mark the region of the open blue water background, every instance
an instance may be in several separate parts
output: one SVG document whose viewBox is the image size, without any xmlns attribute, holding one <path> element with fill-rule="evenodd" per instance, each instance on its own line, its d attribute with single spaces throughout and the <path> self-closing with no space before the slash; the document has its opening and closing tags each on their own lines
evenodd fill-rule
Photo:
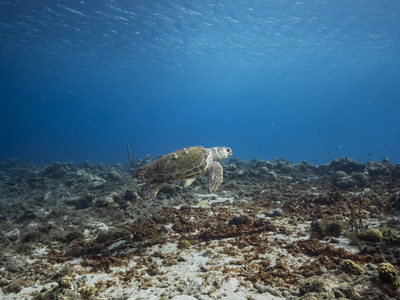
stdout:
<svg viewBox="0 0 400 300">
<path fill-rule="evenodd" d="M 254 158 L 271 159 L 280 157 L 296 162 L 304 160 L 318 165 L 346 155 L 361 162 L 389 157 L 394 164 L 400 161 L 400 2 L 392 0 L 337 1 L 197 0 L 126 0 L 122 1 L 10 0 L 0 2 L 0 161 L 16 156 L 23 161 L 42 165 L 57 161 L 127 163 L 126 145 L 130 144 L 132 155 L 141 158 L 148 154 L 153 157 L 188 146 L 201 145 L 208 147 L 224 145 L 232 147 L 235 157 L 247 160 Z"/>
</svg>

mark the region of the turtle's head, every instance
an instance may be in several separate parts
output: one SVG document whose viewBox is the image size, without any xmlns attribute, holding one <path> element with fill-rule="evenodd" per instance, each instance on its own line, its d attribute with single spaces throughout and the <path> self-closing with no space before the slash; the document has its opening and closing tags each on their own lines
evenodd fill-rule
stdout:
<svg viewBox="0 0 400 300">
<path fill-rule="evenodd" d="M 207 149 L 211 152 L 213 161 L 221 161 L 226 159 L 230 157 L 232 154 L 233 153 L 231 149 L 227 147 L 214 147 L 209 149 Z"/>
</svg>

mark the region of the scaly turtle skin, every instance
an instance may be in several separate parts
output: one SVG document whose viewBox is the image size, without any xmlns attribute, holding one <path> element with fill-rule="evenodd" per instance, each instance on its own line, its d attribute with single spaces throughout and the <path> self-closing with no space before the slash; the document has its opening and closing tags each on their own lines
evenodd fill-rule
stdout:
<svg viewBox="0 0 400 300">
<path fill-rule="evenodd" d="M 208 171 L 210 175 L 210 180 L 209 189 L 211 193 L 215 192 L 219 187 L 223 178 L 223 170 L 222 165 L 218 162 L 228 158 L 232 153 L 232 149 L 225 147 L 216 147 L 207 149 L 199 146 L 182 149 L 163 156 L 149 164 L 141 167 L 138 170 L 132 177 L 135 178 L 146 180 L 146 183 L 143 187 L 142 191 L 145 199 L 150 200 L 156 196 L 162 185 L 165 181 L 181 180 L 185 180 L 185 187 L 189 186 L 196 178 Z"/>
</svg>

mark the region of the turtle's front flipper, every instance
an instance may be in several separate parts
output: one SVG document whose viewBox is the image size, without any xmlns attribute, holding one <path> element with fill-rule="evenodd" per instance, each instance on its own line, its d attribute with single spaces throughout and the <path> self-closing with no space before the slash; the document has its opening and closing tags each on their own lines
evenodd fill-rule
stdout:
<svg viewBox="0 0 400 300">
<path fill-rule="evenodd" d="M 192 184 L 196 178 L 192 178 L 190 179 L 186 179 L 184 184 L 184 188 L 186 188 Z"/>
<path fill-rule="evenodd" d="M 149 182 L 144 185 L 142 189 L 142 193 L 145 199 L 146 200 L 150 200 L 154 198 L 156 196 L 160 189 L 163 183 L 161 182 L 153 181 L 155 182 Z"/>
<path fill-rule="evenodd" d="M 219 187 L 222 182 L 223 178 L 223 168 L 221 164 L 219 162 L 213 161 L 214 162 L 210 162 L 209 169 L 210 178 L 209 189 L 210 193 L 214 193 Z"/>
</svg>

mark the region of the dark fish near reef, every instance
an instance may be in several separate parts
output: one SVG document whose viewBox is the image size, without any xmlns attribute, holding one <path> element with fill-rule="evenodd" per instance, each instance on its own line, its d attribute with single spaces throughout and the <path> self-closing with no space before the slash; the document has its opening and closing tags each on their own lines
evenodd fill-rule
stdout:
<svg viewBox="0 0 400 300">
<path fill-rule="evenodd" d="M 12 182 L 8 182 L 5 184 L 12 186 L 16 186 L 16 184 Z"/>
</svg>

